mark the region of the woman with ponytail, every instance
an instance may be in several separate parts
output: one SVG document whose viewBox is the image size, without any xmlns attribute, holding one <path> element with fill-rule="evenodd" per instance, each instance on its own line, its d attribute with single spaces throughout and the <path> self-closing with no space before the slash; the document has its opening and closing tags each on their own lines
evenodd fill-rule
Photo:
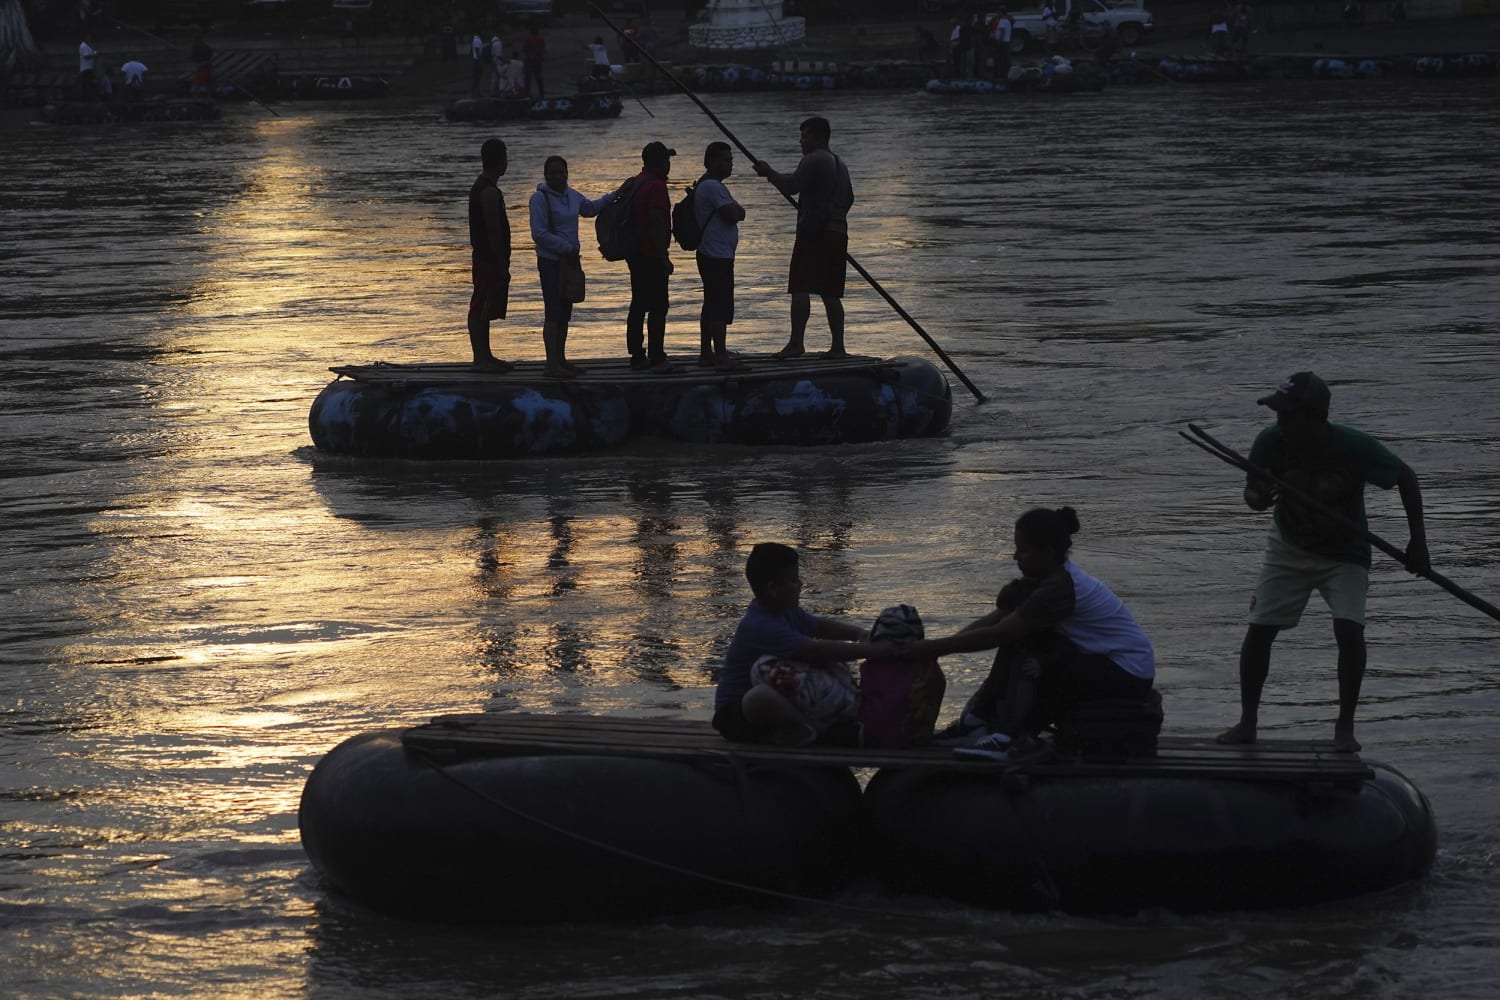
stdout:
<svg viewBox="0 0 1500 1000">
<path fill-rule="evenodd" d="M 1103 583 L 1086 573 L 1069 559 L 1073 536 L 1081 527 L 1072 507 L 1055 509 L 1033 508 L 1015 522 L 1013 557 L 1024 578 L 1005 587 L 993 611 L 953 635 L 904 646 L 902 653 L 909 656 L 941 656 L 952 653 L 997 649 L 995 664 L 978 697 L 1003 701 L 999 708 L 971 703 L 972 715 L 991 720 L 995 732 L 979 743 L 954 751 L 964 755 L 1001 758 L 1079 703 L 1099 699 L 1150 698 L 1155 671 L 1153 645 L 1123 602 Z"/>
</svg>

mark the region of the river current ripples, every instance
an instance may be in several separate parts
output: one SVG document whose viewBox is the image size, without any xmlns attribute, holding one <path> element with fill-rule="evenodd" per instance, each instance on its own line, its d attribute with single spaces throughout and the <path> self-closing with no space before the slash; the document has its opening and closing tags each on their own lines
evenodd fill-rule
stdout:
<svg viewBox="0 0 1500 1000">
<path fill-rule="evenodd" d="M 1253 401 L 1293 370 L 1314 368 L 1332 384 L 1335 416 L 1387 440 L 1423 477 L 1434 566 L 1481 596 L 1500 601 L 1500 243 L 1498 87 L 1491 81 L 1128 87 L 1072 99 L 952 100 L 914 94 L 720 96 L 710 103 L 747 146 L 783 169 L 795 163 L 798 120 L 826 113 L 857 188 L 850 249 L 992 399 L 976 407 L 956 380 L 952 432 L 940 439 L 811 450 L 701 448 L 646 441 L 614 454 L 495 464 L 358 461 L 315 452 L 306 416 L 333 363 L 464 359 L 468 268 L 464 197 L 489 134 L 511 144 L 505 195 L 522 244 L 525 202 L 549 153 L 569 157 L 575 187 L 597 196 L 636 171 L 645 141 L 677 147 L 676 180 L 691 180 L 714 126 L 684 97 L 651 97 L 615 121 L 490 129 L 445 124 L 430 104 L 232 109 L 209 125 L 11 130 L 0 145 L 0 947 L 8 997 L 1041 997 L 1492 997 L 1500 987 L 1500 876 L 1495 872 L 1500 625 L 1385 560 L 1372 571 L 1370 659 L 1360 730 L 1368 756 L 1398 766 L 1430 796 L 1440 825 L 1440 858 L 1427 881 L 1367 898 L 1284 913 L 1146 914 L 1111 920 L 1005 913 L 855 890 L 848 910 L 739 908 L 631 925 L 579 921 L 559 926 L 472 929 L 405 923 L 358 911 L 325 892 L 300 849 L 295 814 L 304 779 L 325 751 L 355 733 L 481 708 L 710 717 L 713 671 L 746 598 L 741 565 L 754 541 L 789 540 L 803 551 L 807 607 L 864 621 L 904 600 L 941 632 L 978 617 L 1010 575 L 1010 525 L 1027 506 L 1073 504 L 1083 523 L 1074 557 L 1124 596 L 1155 640 L 1170 732 L 1205 736 L 1236 716 L 1235 656 L 1266 523 L 1241 505 L 1237 475 L 1176 436 L 1192 420 L 1243 450 L 1268 416 Z M 733 348 L 768 352 L 785 341 L 790 212 L 740 156 L 730 185 L 745 204 Z M 1318 606 L 1276 648 L 1262 721 L 1269 736 L 1328 736 L 1335 696 L 1332 632 Z M 591 284 L 569 344 L 574 357 L 623 357 L 624 267 L 587 257 Z M 866 354 L 927 354 L 921 341 L 851 273 L 850 346 Z M 495 326 L 497 354 L 540 356 L 540 305 L 529 248 L 516 251 L 511 317 Z M 696 283 L 682 254 L 668 350 L 696 349 Z M 987 664 L 978 654 L 946 660 L 951 702 L 968 695 Z M 1372 529 L 1405 545 L 1399 498 L 1374 491 Z M 815 310 L 810 347 L 827 337 Z"/>
</svg>

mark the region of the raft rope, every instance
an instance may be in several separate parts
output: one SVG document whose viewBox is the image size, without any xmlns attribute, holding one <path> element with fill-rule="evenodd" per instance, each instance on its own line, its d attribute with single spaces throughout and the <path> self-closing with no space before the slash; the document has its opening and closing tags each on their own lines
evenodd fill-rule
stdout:
<svg viewBox="0 0 1500 1000">
<path fill-rule="evenodd" d="M 407 751 L 457 787 L 509 814 L 577 842 L 635 862 L 660 869 L 683 877 L 721 886 L 745 893 L 800 904 L 808 904 L 862 916 L 970 925 L 972 921 L 961 917 L 884 908 L 867 907 L 757 886 L 683 867 L 604 842 L 561 826 L 511 805 L 451 773 L 426 750 L 408 746 Z M 743 772 L 743 762 L 733 753 L 724 755 Z M 1050 884 L 1043 865 L 1043 875 Z"/>
<path fill-rule="evenodd" d="M 988 399 L 964 373 L 933 338 L 923 328 L 847 250 L 844 258 L 856 271 L 933 350 L 944 363 L 974 396 L 977 402 L 982 403 Z M 760 160 L 749 149 L 686 84 L 657 60 L 653 55 L 626 39 L 623 32 L 596 4 L 590 2 L 585 5 L 621 39 L 622 44 L 633 48 L 698 106 L 721 132 L 752 161 Z M 790 203 L 795 204 L 793 198 L 783 192 L 783 197 Z"/>
</svg>

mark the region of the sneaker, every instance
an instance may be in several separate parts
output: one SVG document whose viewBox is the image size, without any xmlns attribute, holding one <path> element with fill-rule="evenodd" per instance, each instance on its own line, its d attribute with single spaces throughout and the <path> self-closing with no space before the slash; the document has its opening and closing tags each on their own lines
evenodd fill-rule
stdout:
<svg viewBox="0 0 1500 1000">
<path fill-rule="evenodd" d="M 629 363 L 630 369 L 639 371 L 645 370 L 650 366 L 650 362 L 645 354 L 636 354 L 631 356 Z"/>
<path fill-rule="evenodd" d="M 791 726 L 783 726 L 771 731 L 765 742 L 775 746 L 794 748 L 812 746 L 818 739 L 817 730 L 809 723 L 799 723 Z"/>
<path fill-rule="evenodd" d="M 1012 737 L 1002 732 L 996 732 L 971 745 L 955 747 L 952 754 L 958 758 L 982 759 L 1004 761 L 1009 759 Z"/>
</svg>

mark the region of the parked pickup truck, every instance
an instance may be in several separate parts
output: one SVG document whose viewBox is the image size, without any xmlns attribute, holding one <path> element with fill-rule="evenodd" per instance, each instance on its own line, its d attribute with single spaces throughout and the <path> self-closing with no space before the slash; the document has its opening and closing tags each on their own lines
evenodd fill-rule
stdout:
<svg viewBox="0 0 1500 1000">
<path fill-rule="evenodd" d="M 1111 3 L 1104 0 L 1076 0 L 1082 11 L 1082 20 L 1085 26 L 1099 28 L 1111 24 L 1120 43 L 1127 46 L 1135 45 L 1147 34 L 1153 30 L 1152 14 L 1135 0 L 1117 0 Z M 1013 11 L 1012 52 L 1021 52 L 1045 39 L 1045 28 L 1040 10 Z M 1072 6 L 1073 0 L 1061 0 L 1057 5 L 1057 18 L 1060 30 Z"/>
</svg>

